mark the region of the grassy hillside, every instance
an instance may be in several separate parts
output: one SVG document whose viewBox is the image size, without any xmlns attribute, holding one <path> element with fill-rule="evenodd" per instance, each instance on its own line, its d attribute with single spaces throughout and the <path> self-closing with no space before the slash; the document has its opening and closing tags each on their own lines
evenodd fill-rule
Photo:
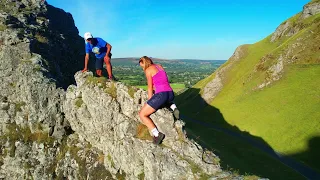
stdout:
<svg viewBox="0 0 320 180">
<path fill-rule="evenodd" d="M 275 150 L 300 161 L 320 172 L 320 157 L 317 152 L 320 152 L 320 142 L 313 140 L 320 137 L 320 51 L 320 13 L 302 20 L 300 13 L 284 22 L 289 24 L 289 30 L 285 31 L 283 35 L 271 43 L 271 35 L 261 41 L 251 45 L 246 46 L 243 51 L 240 60 L 236 61 L 231 59 L 224 64 L 220 69 L 227 66 L 232 63 L 232 67 L 223 72 L 223 76 L 222 81 L 223 87 L 217 96 L 204 109 L 203 100 L 199 94 L 203 94 L 204 87 L 215 78 L 216 73 L 201 81 L 194 86 L 194 88 L 179 96 L 177 100 L 183 113 L 203 121 L 209 122 L 219 126 L 231 129 L 235 126 L 241 131 L 249 132 L 249 136 L 258 137 Z M 219 110 L 224 118 L 216 118 L 213 108 Z M 275 73 L 277 67 L 282 67 L 282 71 Z M 310 3 L 320 3 L 317 0 Z M 291 36 L 289 32 L 295 32 Z"/>
</svg>

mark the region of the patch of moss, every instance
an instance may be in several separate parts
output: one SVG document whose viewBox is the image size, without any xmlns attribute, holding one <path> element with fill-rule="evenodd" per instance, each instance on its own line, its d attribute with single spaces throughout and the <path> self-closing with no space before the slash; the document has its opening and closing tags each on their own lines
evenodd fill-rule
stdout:
<svg viewBox="0 0 320 180">
<path fill-rule="evenodd" d="M 68 140 L 67 138 L 63 138 L 59 147 L 59 152 L 58 154 L 52 163 L 46 171 L 49 173 L 54 173 L 58 162 L 63 159 L 64 159 L 67 152 L 69 152 L 71 157 L 76 161 L 79 166 L 79 177 L 80 175 L 79 179 L 81 179 L 80 177 L 86 177 L 86 176 L 88 173 L 86 166 L 86 162 L 85 160 L 78 156 L 78 153 L 81 148 L 78 147 L 72 144 L 76 144 L 76 142 L 69 142 L 71 143 L 70 147 L 68 144 Z M 62 176 L 62 174 L 58 172 L 58 176 Z"/>
<path fill-rule="evenodd" d="M 70 141 L 71 140 L 66 138 L 69 138 L 64 136 L 59 146 L 59 150 L 57 155 L 51 164 L 44 170 L 49 174 L 56 174 L 55 170 L 60 160 L 64 159 L 67 152 L 69 152 L 72 158 L 76 160 L 76 161 L 79 166 L 79 179 L 89 176 L 88 175 L 94 179 L 108 179 L 112 178 L 112 177 L 109 171 L 107 171 L 103 165 L 103 153 L 99 151 L 99 155 L 95 154 L 89 154 L 88 151 L 90 151 L 92 147 L 90 143 L 87 143 L 84 147 L 84 153 L 90 155 L 93 159 L 97 159 L 100 163 L 92 169 L 87 169 L 86 165 L 86 158 L 83 158 L 78 155 L 78 152 L 82 149 L 74 144 L 79 144 L 77 139 Z M 46 149 L 49 147 L 53 147 L 55 140 L 53 137 L 48 136 L 48 134 L 41 131 L 36 132 L 32 133 L 28 127 L 22 127 L 14 123 L 6 124 L 6 127 L 4 133 L 0 138 L 0 144 L 4 144 L 7 142 L 9 143 L 9 147 L 5 149 L 0 149 L 0 165 L 4 164 L 2 159 L 8 155 L 14 158 L 16 149 L 15 144 L 18 140 L 23 143 L 28 143 L 37 142 L 38 144 L 43 143 Z M 34 166 L 26 161 L 23 165 L 24 169 L 30 169 Z M 63 178 L 63 174 L 58 172 L 57 177 Z M 125 174 L 119 174 L 119 177 L 125 177 Z M 40 125 L 34 125 L 41 129 Z"/>
<path fill-rule="evenodd" d="M 191 169 L 192 173 L 195 174 L 202 171 L 200 167 L 193 162 L 189 160 L 185 159 L 189 164 Z"/>
<path fill-rule="evenodd" d="M 117 179 L 120 180 L 125 180 L 126 178 L 126 174 L 123 170 L 120 174 L 120 170 L 119 170 L 116 175 Z"/>
<path fill-rule="evenodd" d="M 91 76 L 86 79 L 86 83 L 87 83 L 91 84 L 96 85 L 100 88 L 104 88 L 102 89 L 106 88 L 106 82 L 108 81 L 107 78 L 103 77 L 95 77 Z"/>
<path fill-rule="evenodd" d="M 75 103 L 75 104 L 79 109 L 83 103 L 83 102 L 82 98 L 77 98 L 76 102 Z"/>
<path fill-rule="evenodd" d="M 148 127 L 143 124 L 140 123 L 137 127 L 136 132 L 136 138 L 138 138 L 142 140 L 147 140 L 152 141 L 153 139 L 149 132 Z"/>
<path fill-rule="evenodd" d="M 184 142 L 186 138 L 185 139 L 185 134 L 183 133 L 181 129 L 177 129 L 176 127 L 177 134 L 178 132 L 178 135 L 179 139 L 178 137 L 179 141 Z"/>
<path fill-rule="evenodd" d="M 205 180 L 210 178 L 210 175 L 209 175 L 204 172 L 203 171 L 198 165 L 191 160 L 187 159 L 183 157 L 179 154 L 177 152 L 173 151 L 181 160 L 187 161 L 190 166 L 190 168 L 193 174 L 198 174 L 200 176 L 200 180 Z"/>
<path fill-rule="evenodd" d="M 14 88 L 15 86 L 16 88 L 16 83 L 10 83 L 9 85 Z"/>
<path fill-rule="evenodd" d="M 21 63 L 32 63 L 32 61 L 30 60 L 21 60 Z"/>
<path fill-rule="evenodd" d="M 7 29 L 7 26 L 5 25 L 0 24 L 0 31 L 3 31 Z"/>
<path fill-rule="evenodd" d="M 13 14 L 16 13 L 12 11 L 12 7 L 15 6 L 15 2 L 0 1 L 1 4 L 0 9 L 2 11 L 9 13 L 10 11 L 10 14 Z"/>
<path fill-rule="evenodd" d="M 111 97 L 116 98 L 117 96 L 117 90 L 115 85 L 114 82 L 112 82 L 110 87 L 107 87 L 105 90 L 105 92 L 109 94 Z"/>
<path fill-rule="evenodd" d="M 6 150 L 6 153 L 10 153 L 8 154 L 12 157 L 16 156 L 15 155 L 16 146 L 15 148 L 15 142 L 19 141 L 25 143 L 37 142 L 38 144 L 42 143 L 48 145 L 53 146 L 54 140 L 53 138 L 48 136 L 48 134 L 43 132 L 39 132 L 31 133 L 30 129 L 27 127 L 21 127 L 14 123 L 10 123 L 12 124 L 6 124 L 6 128 L 7 130 L 0 138 L 1 145 L 8 141 L 9 145 L 9 150 Z"/>
<path fill-rule="evenodd" d="M 91 76 L 87 78 L 86 83 L 92 84 L 97 86 L 102 89 L 104 89 L 104 92 L 110 95 L 111 97 L 116 98 L 117 96 L 117 90 L 115 85 L 114 82 L 111 82 L 110 87 L 107 87 L 107 85 L 108 79 L 104 77 L 95 77 Z"/>
<path fill-rule="evenodd" d="M 316 3 L 319 3 L 320 1 L 320 0 L 310 0 L 312 1 L 307 4 L 308 5 Z"/>
<path fill-rule="evenodd" d="M 19 102 L 15 103 L 15 110 L 18 112 L 22 112 L 22 111 L 21 107 L 26 105 L 26 103 L 22 101 L 23 102 Z"/>
<path fill-rule="evenodd" d="M 35 73 L 36 72 L 40 72 L 41 70 L 41 66 L 39 65 L 35 65 L 33 68 L 33 72 Z"/>
<path fill-rule="evenodd" d="M 74 87 L 70 86 L 72 87 L 68 88 L 70 92 L 74 92 L 75 91 Z"/>
<path fill-rule="evenodd" d="M 245 175 L 244 178 L 244 180 L 256 180 L 260 179 L 260 177 L 253 175 Z"/>
<path fill-rule="evenodd" d="M 103 153 L 99 153 L 97 159 L 97 160 L 99 163 L 100 164 L 104 164 L 104 154 Z"/>
<path fill-rule="evenodd" d="M 38 33 L 35 35 L 36 40 L 41 43 L 47 44 L 49 42 L 47 38 Z"/>
<path fill-rule="evenodd" d="M 112 159 L 110 154 L 109 153 L 107 157 L 108 159 L 108 160 L 111 164 L 112 167 L 115 168 L 115 165 Z"/>
<path fill-rule="evenodd" d="M 71 146 L 70 148 L 69 146 L 69 151 L 71 155 L 71 157 L 73 157 L 75 159 L 79 166 L 79 173 L 80 177 L 78 178 L 82 177 L 86 177 L 86 176 L 88 173 L 88 169 L 86 167 L 86 162 L 85 158 L 83 158 L 79 157 L 78 152 L 82 149 L 76 146 Z"/>
<path fill-rule="evenodd" d="M 137 92 L 137 88 L 133 86 L 128 86 L 128 94 L 133 98 L 134 98 L 134 94 Z"/>
<path fill-rule="evenodd" d="M 139 180 L 144 180 L 145 176 L 144 172 L 143 172 L 139 174 L 138 177 Z"/>
<path fill-rule="evenodd" d="M 24 170 L 25 170 L 29 169 L 33 167 L 29 162 L 24 162 L 24 166 L 23 164 Z"/>
<path fill-rule="evenodd" d="M 111 173 L 107 170 L 106 169 L 103 165 L 99 164 L 92 170 L 94 171 L 90 172 L 90 178 L 93 179 L 113 179 Z"/>
</svg>

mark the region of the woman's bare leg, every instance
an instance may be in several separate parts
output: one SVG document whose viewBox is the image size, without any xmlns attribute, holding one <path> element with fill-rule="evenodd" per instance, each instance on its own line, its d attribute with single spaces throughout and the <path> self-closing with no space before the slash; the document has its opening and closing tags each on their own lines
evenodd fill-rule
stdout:
<svg viewBox="0 0 320 180">
<path fill-rule="evenodd" d="M 156 128 L 156 127 L 152 120 L 149 116 L 156 111 L 156 110 L 151 107 L 151 106 L 146 103 L 145 104 L 142 108 L 139 113 L 140 118 L 144 124 L 148 127 L 149 131 L 150 131 L 155 128 Z"/>
</svg>

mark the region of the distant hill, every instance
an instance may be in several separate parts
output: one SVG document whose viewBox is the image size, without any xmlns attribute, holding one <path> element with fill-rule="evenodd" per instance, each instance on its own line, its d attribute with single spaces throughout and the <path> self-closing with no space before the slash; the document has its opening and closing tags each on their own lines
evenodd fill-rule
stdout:
<svg viewBox="0 0 320 180">
<path fill-rule="evenodd" d="M 205 65 L 207 64 L 211 66 L 218 67 L 225 63 L 227 61 L 225 60 L 203 60 L 185 59 L 173 59 L 171 60 L 167 59 L 153 58 L 151 59 L 155 62 L 153 63 L 158 63 L 164 65 L 174 64 L 176 65 L 183 64 L 188 66 L 189 65 L 191 66 L 195 64 L 200 65 Z M 112 58 L 112 64 L 115 65 L 125 65 L 130 66 L 130 65 L 134 66 L 138 65 L 139 59 L 140 58 L 129 57 L 131 58 Z M 194 69 L 187 69 L 191 71 Z"/>
<path fill-rule="evenodd" d="M 202 80 L 190 89 L 178 97 L 178 103 L 183 113 L 201 120 L 222 126 L 226 125 L 219 119 L 225 120 L 230 126 L 234 126 L 256 137 L 260 137 L 275 150 L 283 154 L 294 158 L 320 172 L 320 160 L 318 152 L 320 152 L 320 86 L 320 0 L 314 0 L 304 6 L 303 11 L 282 23 L 273 34 L 254 44 L 239 46 L 229 60 L 214 73 L 206 79 Z M 214 118 L 218 110 L 222 114 L 220 119 Z"/>
</svg>

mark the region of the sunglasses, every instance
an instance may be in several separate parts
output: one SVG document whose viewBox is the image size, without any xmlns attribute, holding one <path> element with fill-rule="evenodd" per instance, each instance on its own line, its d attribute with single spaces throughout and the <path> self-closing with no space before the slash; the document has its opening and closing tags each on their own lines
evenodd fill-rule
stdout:
<svg viewBox="0 0 320 180">
<path fill-rule="evenodd" d="M 142 61 L 142 58 L 141 60 L 140 58 L 138 63 L 139 65 Z"/>
</svg>

